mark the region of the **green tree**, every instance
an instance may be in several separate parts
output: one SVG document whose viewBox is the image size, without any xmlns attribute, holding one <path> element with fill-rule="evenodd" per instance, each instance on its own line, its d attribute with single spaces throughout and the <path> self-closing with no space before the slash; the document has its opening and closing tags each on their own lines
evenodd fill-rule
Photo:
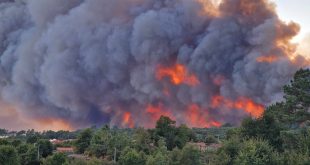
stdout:
<svg viewBox="0 0 310 165">
<path fill-rule="evenodd" d="M 301 129 L 284 131 L 281 133 L 281 137 L 283 140 L 283 149 L 288 152 L 293 151 L 291 152 L 308 153 L 310 157 L 310 128 L 303 128 L 305 129 Z"/>
<path fill-rule="evenodd" d="M 282 149 L 282 144 L 281 133 L 284 129 L 281 123 L 279 123 L 275 117 L 271 114 L 267 112 L 262 116 L 262 118 L 254 120 L 249 118 L 244 120 L 242 124 L 241 133 L 242 136 L 246 138 L 261 138 L 268 141 L 271 145 L 280 150 Z"/>
<path fill-rule="evenodd" d="M 53 147 L 52 143 L 48 140 L 41 140 L 43 139 L 39 140 L 37 143 L 37 146 L 39 146 L 39 150 L 40 156 L 43 156 L 41 157 L 45 158 L 50 155 L 51 155 L 53 151 Z"/>
<path fill-rule="evenodd" d="M 180 158 L 180 165 L 199 165 L 201 164 L 200 159 L 200 153 L 198 149 L 191 145 L 186 145 L 182 150 Z"/>
<path fill-rule="evenodd" d="M 155 131 L 156 135 L 156 141 L 160 138 L 158 137 L 163 137 L 165 138 L 166 144 L 168 149 L 171 150 L 176 146 L 175 141 L 176 133 L 176 129 L 175 124 L 176 122 L 172 120 L 168 117 L 164 116 L 161 116 L 159 120 L 156 123 Z"/>
<path fill-rule="evenodd" d="M 19 158 L 17 152 L 13 146 L 3 145 L 4 146 L 0 146 L 0 164 L 3 165 L 19 165 Z"/>
<path fill-rule="evenodd" d="M 118 165 L 117 163 L 110 161 L 100 159 L 96 158 L 90 158 L 89 160 L 77 159 L 69 159 L 68 163 L 66 164 L 71 165 Z"/>
<path fill-rule="evenodd" d="M 155 131 L 155 140 L 158 141 L 159 137 L 164 137 L 165 139 L 166 145 L 169 151 L 176 147 L 183 148 L 183 147 L 191 138 L 193 134 L 191 130 L 185 125 L 180 125 L 180 127 L 175 127 L 176 121 L 171 120 L 170 118 L 165 116 L 161 116 L 159 120 L 157 121 Z"/>
<path fill-rule="evenodd" d="M 235 160 L 234 159 L 234 164 L 239 165 L 270 165 L 277 164 L 275 154 L 272 147 L 265 141 L 250 139 L 252 140 L 245 141 L 240 149 L 240 150 Z"/>
<path fill-rule="evenodd" d="M 210 136 L 207 136 L 205 140 L 205 144 L 209 145 L 215 143 L 217 143 L 218 142 L 216 138 L 212 135 L 208 135 Z"/>
<path fill-rule="evenodd" d="M 309 154 L 305 153 L 300 153 L 293 150 L 289 151 L 285 151 L 285 152 L 278 155 L 279 163 L 277 164 L 284 165 L 309 165 L 310 163 L 310 158 Z"/>
<path fill-rule="evenodd" d="M 14 139 L 11 143 L 14 147 L 17 147 L 22 144 L 22 141 L 18 139 Z"/>
<path fill-rule="evenodd" d="M 37 143 L 37 141 L 41 138 L 37 135 L 27 135 L 27 139 L 26 142 L 32 144 Z"/>
<path fill-rule="evenodd" d="M 40 164 L 40 160 L 38 160 L 37 153 L 37 148 L 36 148 L 32 146 L 28 149 L 28 150 L 24 155 L 24 159 L 21 160 L 21 163 L 27 165 L 31 165 Z"/>
<path fill-rule="evenodd" d="M 53 155 L 48 157 L 43 161 L 43 165 L 63 165 L 67 163 L 67 159 L 66 155 L 65 155 L 61 153 L 57 153 Z"/>
<path fill-rule="evenodd" d="M 124 152 L 122 152 L 119 160 L 120 164 L 121 165 L 145 165 L 146 161 L 146 157 L 143 152 L 138 153 L 136 150 L 132 149 L 127 147 L 127 148 L 122 151 Z"/>
<path fill-rule="evenodd" d="M 108 155 L 112 156 L 110 157 L 114 156 L 115 148 L 116 150 L 116 159 L 118 160 L 122 151 L 127 147 L 132 147 L 132 140 L 130 136 L 126 133 L 117 131 L 117 132 L 112 133 L 112 137 L 109 142 Z"/>
<path fill-rule="evenodd" d="M 17 147 L 17 150 L 20 157 L 20 161 L 22 165 L 28 165 L 39 164 L 38 160 L 37 159 L 37 148 L 32 145 L 26 144 L 22 144 Z"/>
<path fill-rule="evenodd" d="M 0 139 L 0 146 L 3 145 L 9 145 L 10 144 L 8 140 L 4 139 Z"/>
<path fill-rule="evenodd" d="M 156 122 L 156 126 L 155 128 L 156 132 L 159 136 L 163 136 L 164 137 L 169 132 L 174 131 L 175 127 L 176 121 L 171 120 L 170 118 L 165 116 L 161 116 L 159 120 Z"/>
<path fill-rule="evenodd" d="M 171 152 L 170 150 L 168 157 L 169 155 L 169 165 L 180 165 L 181 156 L 182 152 L 180 149 L 176 148 L 174 148 Z"/>
<path fill-rule="evenodd" d="M 89 149 L 89 154 L 93 156 L 99 157 L 107 155 L 109 144 L 110 141 L 112 137 L 111 133 L 110 133 L 108 128 L 103 128 L 98 131 L 95 132 L 91 139 Z"/>
<path fill-rule="evenodd" d="M 90 144 L 92 137 L 93 133 L 92 129 L 88 129 L 90 128 L 83 130 L 78 136 L 77 140 L 75 144 L 77 152 L 80 153 L 84 153 L 86 149 L 90 146 Z"/>
<path fill-rule="evenodd" d="M 168 165 L 169 163 L 169 161 L 168 156 L 163 154 L 164 153 L 159 152 L 154 155 L 151 155 L 147 158 L 146 165 Z"/>
<path fill-rule="evenodd" d="M 176 146 L 180 148 L 183 148 L 188 141 L 189 141 L 192 134 L 192 131 L 184 124 L 183 124 L 179 126 L 176 130 L 175 143 Z"/>
<path fill-rule="evenodd" d="M 8 133 L 8 130 L 4 129 L 1 129 L 0 127 L 0 136 L 5 135 Z"/>
<path fill-rule="evenodd" d="M 292 108 L 291 109 L 295 111 L 298 110 L 304 110 L 309 107 L 310 107 L 310 70 L 308 69 L 300 69 L 300 70 L 296 72 L 293 79 L 289 85 L 284 86 L 284 91 L 285 95 L 284 98 L 286 99 L 287 103 L 288 106 Z"/>
<path fill-rule="evenodd" d="M 163 154 L 168 154 L 168 153 L 167 149 L 166 144 L 163 138 L 160 138 L 157 143 L 157 146 L 154 152 L 155 154 L 159 152 Z"/>
<path fill-rule="evenodd" d="M 239 138 L 240 137 L 234 137 L 232 138 L 231 138 L 226 141 L 224 141 L 223 146 L 218 150 L 216 155 L 214 159 L 215 163 L 213 164 L 232 164 L 234 159 L 237 157 L 240 150 L 242 146 L 240 145 L 242 144 Z"/>
<path fill-rule="evenodd" d="M 134 142 L 134 146 L 137 151 L 142 151 L 146 153 L 147 154 L 149 154 L 151 151 L 152 146 L 151 145 L 152 141 L 150 133 L 142 128 L 138 128 L 135 132 L 133 136 Z"/>
</svg>

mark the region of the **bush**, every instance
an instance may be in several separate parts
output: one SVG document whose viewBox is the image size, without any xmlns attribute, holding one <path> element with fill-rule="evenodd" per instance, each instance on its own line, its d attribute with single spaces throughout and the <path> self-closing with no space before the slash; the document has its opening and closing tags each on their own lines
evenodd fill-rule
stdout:
<svg viewBox="0 0 310 165">
<path fill-rule="evenodd" d="M 50 156 L 43 161 L 43 165 L 65 165 L 63 164 L 67 163 L 67 159 L 66 155 L 65 155 L 61 153 L 57 153 L 52 156 Z"/>
<path fill-rule="evenodd" d="M 146 161 L 146 160 L 145 156 L 143 152 L 138 153 L 136 150 L 129 148 L 127 148 L 123 150 L 119 159 L 120 165 L 145 165 Z"/>
<path fill-rule="evenodd" d="M 19 158 L 16 150 L 13 146 L 3 145 L 4 146 L 0 146 L 0 164 L 3 165 L 19 165 Z"/>
<path fill-rule="evenodd" d="M 240 149 L 240 150 L 235 160 L 234 159 L 234 164 L 241 165 L 267 165 L 277 164 L 275 157 L 275 154 L 277 153 L 274 152 L 272 147 L 265 141 L 251 139 L 249 140 L 244 142 L 244 143 Z"/>
</svg>

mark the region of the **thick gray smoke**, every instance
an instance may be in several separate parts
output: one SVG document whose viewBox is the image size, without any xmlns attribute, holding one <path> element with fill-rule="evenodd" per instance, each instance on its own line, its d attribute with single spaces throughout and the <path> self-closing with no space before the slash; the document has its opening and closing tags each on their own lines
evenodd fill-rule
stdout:
<svg viewBox="0 0 310 165">
<path fill-rule="evenodd" d="M 294 52 L 294 45 L 290 45 L 288 41 L 298 32 L 298 26 L 293 23 L 287 25 L 280 21 L 271 4 L 264 0 L 223 0 L 219 7 L 215 6 L 208 0 L 14 0 L 0 0 L 0 89 L 2 100 L 19 108 L 22 112 L 34 118 L 56 118 L 66 120 L 76 127 L 107 123 L 114 125 L 128 124 L 123 114 L 128 112 L 135 125 L 148 126 L 151 118 L 146 109 L 148 105 L 165 107 L 178 122 L 190 122 L 186 118 L 188 104 L 196 104 L 201 108 L 200 113 L 208 113 L 208 120 L 237 123 L 247 114 L 243 111 L 233 110 L 224 106 L 211 107 L 213 96 L 220 96 L 233 101 L 242 97 L 251 99 L 258 104 L 267 105 L 282 98 L 281 87 L 287 83 L 297 69 L 305 65 L 305 59 L 299 56 L 290 61 L 290 57 Z M 169 77 L 159 80 L 155 75 L 159 66 L 169 67 L 177 63 L 184 65 L 191 74 L 196 75 L 200 83 L 194 86 L 186 84 L 175 85 L 171 83 Z M 169 88 L 169 98 L 163 91 Z"/>
</svg>

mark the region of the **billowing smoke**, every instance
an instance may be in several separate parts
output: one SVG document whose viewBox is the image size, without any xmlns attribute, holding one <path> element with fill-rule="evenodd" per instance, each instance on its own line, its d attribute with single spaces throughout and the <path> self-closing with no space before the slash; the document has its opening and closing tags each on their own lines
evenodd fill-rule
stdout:
<svg viewBox="0 0 310 165">
<path fill-rule="evenodd" d="M 181 123 L 185 123 L 194 127 L 203 127 L 218 126 L 226 122 L 239 123 L 242 118 L 248 115 L 257 117 L 262 113 L 265 106 L 281 99 L 282 95 L 281 87 L 288 82 L 296 70 L 309 64 L 304 58 L 295 53 L 295 45 L 290 44 L 290 39 L 297 34 L 299 27 L 294 23 L 287 24 L 279 20 L 273 5 L 266 0 L 223 0 L 219 5 L 213 0 L 14 0 L 0 0 L 0 84 L 1 100 L 16 107 L 19 112 L 35 119 L 55 119 L 68 122 L 75 128 L 106 123 L 126 127 L 142 126 L 149 127 L 154 126 L 154 121 L 161 115 L 167 115 Z"/>
</svg>

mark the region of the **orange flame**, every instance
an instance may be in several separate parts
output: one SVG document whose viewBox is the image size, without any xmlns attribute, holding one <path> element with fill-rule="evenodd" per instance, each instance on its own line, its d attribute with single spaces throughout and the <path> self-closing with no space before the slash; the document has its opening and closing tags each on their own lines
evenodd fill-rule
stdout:
<svg viewBox="0 0 310 165">
<path fill-rule="evenodd" d="M 164 110 L 166 109 L 162 106 L 162 104 L 157 105 L 159 106 L 154 106 L 150 104 L 149 104 L 146 109 L 146 112 L 151 115 L 152 120 L 156 121 L 157 120 L 161 117 L 159 116 L 167 116 L 173 119 L 174 119 L 174 117 L 168 110 Z"/>
<path fill-rule="evenodd" d="M 68 130 L 72 131 L 73 129 L 73 128 L 69 123 L 62 119 L 52 118 L 43 118 L 41 119 L 37 119 L 36 124 L 37 122 L 40 126 L 40 130 Z"/>
<path fill-rule="evenodd" d="M 127 127 L 133 128 L 134 126 L 134 121 L 132 120 L 131 113 L 129 112 L 125 112 L 123 115 L 123 121 L 122 125 L 125 126 L 129 126 Z"/>
<path fill-rule="evenodd" d="M 272 63 L 278 60 L 278 57 L 277 57 L 273 55 L 269 56 L 263 56 L 256 58 L 256 61 L 262 63 Z"/>
<path fill-rule="evenodd" d="M 202 113 L 202 109 L 196 104 L 191 104 L 188 108 L 186 116 L 190 126 L 193 127 L 220 127 L 221 125 L 221 123 L 217 121 L 211 120 L 208 118 L 208 114 L 207 111 L 203 112 Z"/>
<path fill-rule="evenodd" d="M 146 108 L 146 111 L 150 118 L 149 117 L 150 122 L 149 120 L 145 125 L 145 127 L 150 128 L 154 128 L 155 125 L 157 120 L 162 116 L 166 116 L 172 119 L 173 120 L 175 120 L 175 118 L 173 114 L 161 104 L 156 105 L 148 104 Z"/>
<path fill-rule="evenodd" d="M 156 77 L 158 80 L 162 80 L 163 78 L 167 77 L 169 78 L 171 83 L 175 85 L 186 84 L 190 86 L 195 86 L 200 83 L 199 82 L 198 78 L 194 74 L 190 74 L 185 66 L 181 64 L 177 64 L 171 67 L 167 67 L 159 66 L 159 67 L 156 73 Z"/>
<path fill-rule="evenodd" d="M 263 114 L 264 110 L 264 106 L 260 104 L 255 103 L 254 101 L 248 98 L 242 97 L 239 98 L 235 101 L 230 100 L 218 95 L 219 96 L 214 96 L 212 99 L 211 106 L 212 108 L 225 107 L 232 109 L 242 110 L 249 114 L 253 117 L 257 118 L 261 116 Z"/>
</svg>

